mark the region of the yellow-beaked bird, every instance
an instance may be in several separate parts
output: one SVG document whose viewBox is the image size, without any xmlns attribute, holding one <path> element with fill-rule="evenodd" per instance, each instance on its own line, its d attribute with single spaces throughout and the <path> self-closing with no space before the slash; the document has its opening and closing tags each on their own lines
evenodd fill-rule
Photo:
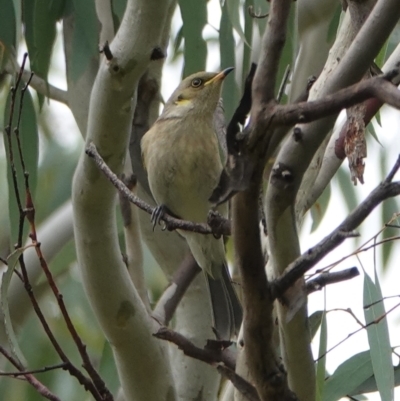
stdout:
<svg viewBox="0 0 400 401">
<path fill-rule="evenodd" d="M 228 68 L 219 73 L 200 72 L 185 78 L 173 93 L 165 105 L 163 112 L 151 128 L 143 137 L 141 143 L 143 162 L 148 175 L 149 184 L 152 194 L 160 208 L 164 208 L 179 218 L 195 222 L 206 222 L 211 205 L 209 199 L 218 182 L 223 168 L 218 140 L 213 127 L 213 117 L 220 97 L 223 80 L 234 68 Z M 217 239 L 213 236 L 179 230 L 180 234 L 185 238 L 195 259 L 205 273 L 209 287 L 215 327 L 220 339 L 228 339 L 239 330 L 242 318 L 242 309 L 232 285 L 226 263 L 224 243 L 222 238 Z"/>
</svg>

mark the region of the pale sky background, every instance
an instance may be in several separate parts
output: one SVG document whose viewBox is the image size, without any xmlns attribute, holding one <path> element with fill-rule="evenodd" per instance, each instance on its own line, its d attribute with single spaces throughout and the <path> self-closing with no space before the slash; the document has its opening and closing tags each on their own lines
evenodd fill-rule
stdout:
<svg viewBox="0 0 400 401">
<path fill-rule="evenodd" d="M 362 305 L 363 274 L 350 281 L 329 286 L 326 291 L 326 309 L 351 308 L 361 321 L 364 321 Z M 306 219 L 301 236 L 302 252 L 314 245 L 337 226 L 348 215 L 337 187 L 333 186 L 327 214 L 320 226 L 314 233 L 310 234 L 311 220 Z M 386 107 L 381 113 L 383 126 L 376 129 L 386 155 L 387 173 L 393 165 L 399 153 L 400 113 Z M 51 100 L 49 110 L 53 118 L 53 123 L 59 142 L 66 146 L 76 146 L 82 142 L 69 108 Z M 352 355 L 368 348 L 366 331 L 362 331 L 349 339 L 329 354 L 327 358 L 327 368 L 330 373 L 342 362 Z M 328 350 L 359 327 L 349 315 L 343 312 L 333 312 L 328 314 Z M 360 198 L 364 199 L 380 181 L 378 152 L 380 145 L 370 140 L 366 162 L 365 184 L 355 187 Z M 399 251 L 394 252 L 390 260 L 386 273 L 382 274 L 378 249 L 378 273 L 381 280 L 382 292 L 387 296 L 399 294 Z M 59 37 L 55 49 L 53 67 L 48 81 L 53 84 L 66 90 L 62 44 Z M 163 96 L 167 99 L 179 82 L 182 68 L 182 59 L 171 65 L 167 60 L 162 89 Z M 361 230 L 360 244 L 368 240 L 381 228 L 379 207 L 372 214 Z M 354 240 L 348 240 L 316 266 L 323 267 L 355 251 Z M 392 346 L 400 345 L 400 332 L 399 327 L 400 307 L 388 315 Z M 309 296 L 309 314 L 324 307 L 324 290 Z M 363 267 L 370 276 L 374 277 L 373 250 L 359 255 Z M 211 24 L 218 27 L 220 15 L 218 0 L 210 0 L 209 5 L 209 15 Z M 219 54 L 214 44 L 209 50 L 207 70 L 216 71 L 219 67 Z M 354 256 L 340 265 L 334 270 L 339 270 L 356 266 L 362 271 L 360 263 Z M 397 304 L 400 300 L 395 298 L 385 302 L 386 311 Z M 178 11 L 174 18 L 174 30 L 180 26 L 180 16 Z M 318 333 L 312 345 L 316 356 L 318 352 Z M 213 34 L 213 29 L 209 26 L 204 30 L 204 35 Z M 375 395 L 368 398 L 375 400 L 379 397 Z M 396 179 L 400 179 L 399 173 Z M 398 363 L 395 357 L 394 362 Z"/>
</svg>

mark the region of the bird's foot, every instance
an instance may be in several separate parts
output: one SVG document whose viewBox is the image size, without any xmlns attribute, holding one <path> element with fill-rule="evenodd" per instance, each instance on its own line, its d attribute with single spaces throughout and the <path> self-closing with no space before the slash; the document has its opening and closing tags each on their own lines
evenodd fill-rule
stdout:
<svg viewBox="0 0 400 401">
<path fill-rule="evenodd" d="M 166 212 L 166 206 L 164 205 L 160 205 L 155 208 L 154 209 L 151 215 L 151 222 L 153 225 L 153 232 L 155 229 L 156 225 L 160 224 L 160 223 Z M 165 230 L 166 226 L 166 224 L 164 221 L 163 223 L 162 230 Z"/>
<path fill-rule="evenodd" d="M 156 225 L 161 224 L 162 224 L 162 231 L 164 231 L 168 228 L 168 224 L 166 221 L 162 221 L 164 218 L 166 214 L 175 217 L 175 216 L 163 203 L 155 208 L 151 216 L 151 222 L 153 225 L 153 232 L 154 230 Z"/>
</svg>

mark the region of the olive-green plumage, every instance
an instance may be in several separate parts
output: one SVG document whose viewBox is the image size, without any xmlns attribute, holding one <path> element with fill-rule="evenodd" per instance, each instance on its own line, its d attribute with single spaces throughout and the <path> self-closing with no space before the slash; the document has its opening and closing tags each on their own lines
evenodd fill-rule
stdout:
<svg viewBox="0 0 400 401">
<path fill-rule="evenodd" d="M 175 215 L 183 219 L 196 222 L 206 222 L 211 205 L 208 200 L 217 184 L 223 167 L 221 160 L 218 141 L 213 126 L 213 116 L 219 100 L 223 80 L 232 69 L 227 69 L 219 73 L 199 72 L 184 79 L 168 100 L 162 113 L 156 122 L 144 136 L 141 143 L 144 164 L 148 174 L 150 188 L 158 205 L 164 205 Z M 214 315 L 216 320 L 215 306 L 228 314 L 227 321 L 232 326 L 236 311 L 231 310 L 236 307 L 229 298 L 235 294 L 225 287 L 230 286 L 230 282 L 221 285 L 226 279 L 226 268 L 224 244 L 222 238 L 218 239 L 211 235 L 206 235 L 185 231 L 179 233 L 185 238 L 197 262 L 211 277 L 211 285 L 209 280 L 212 303 L 219 302 L 227 305 L 214 305 Z M 222 293 L 218 296 L 212 292 L 217 291 L 217 286 Z M 231 329 L 223 327 L 224 335 Z"/>
</svg>

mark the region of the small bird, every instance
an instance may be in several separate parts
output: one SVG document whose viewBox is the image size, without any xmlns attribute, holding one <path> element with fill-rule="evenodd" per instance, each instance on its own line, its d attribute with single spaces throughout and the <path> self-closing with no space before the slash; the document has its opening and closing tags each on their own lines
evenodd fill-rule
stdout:
<svg viewBox="0 0 400 401">
<path fill-rule="evenodd" d="M 166 211 L 179 218 L 195 222 L 206 222 L 211 205 L 209 199 L 218 182 L 223 169 L 219 144 L 213 125 L 213 117 L 220 97 L 223 80 L 234 68 L 228 68 L 218 73 L 199 72 L 185 78 L 173 93 L 167 102 L 161 115 L 142 139 L 141 144 L 143 163 L 148 175 L 150 189 L 158 205 L 158 212 Z M 242 309 L 232 285 L 226 263 L 224 243 L 222 238 L 217 239 L 212 235 L 204 235 L 187 231 L 179 230 L 180 234 L 185 238 L 196 261 L 206 274 L 213 309 L 214 325 L 220 339 L 228 339 L 239 330 L 242 318 Z"/>
</svg>

